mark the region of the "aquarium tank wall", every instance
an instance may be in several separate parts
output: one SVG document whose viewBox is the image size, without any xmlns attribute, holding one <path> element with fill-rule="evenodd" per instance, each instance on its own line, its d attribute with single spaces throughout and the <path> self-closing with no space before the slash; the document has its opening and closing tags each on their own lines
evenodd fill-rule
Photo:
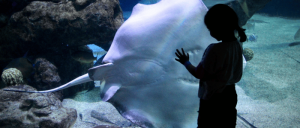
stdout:
<svg viewBox="0 0 300 128">
<path fill-rule="evenodd" d="M 242 78 L 235 85 L 237 100 L 236 128 L 295 128 L 300 127 L 300 86 L 300 7 L 300 1 L 296 0 L 133 0 L 50 0 L 46 1 L 0 0 L 0 66 L 1 70 L 0 91 L 0 128 L 102 128 L 106 127 L 115 128 L 196 128 L 200 101 L 198 94 L 200 80 L 192 75 L 185 67 L 190 64 L 197 66 L 201 61 L 206 48 L 214 44 L 222 43 L 211 36 L 210 32 L 204 22 L 204 18 L 208 10 L 217 4 L 226 4 L 235 11 L 239 20 L 239 26 L 245 30 L 247 41 L 240 44 L 243 51 L 243 67 Z M 182 64 L 175 60 L 177 49 L 181 52 L 181 47 L 189 56 L 189 62 Z M 213 122 L 220 123 L 219 119 Z"/>
</svg>

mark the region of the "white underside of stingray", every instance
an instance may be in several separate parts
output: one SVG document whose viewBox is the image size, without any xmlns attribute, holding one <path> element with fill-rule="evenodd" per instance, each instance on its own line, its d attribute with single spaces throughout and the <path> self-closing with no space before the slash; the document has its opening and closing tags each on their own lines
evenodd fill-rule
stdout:
<svg viewBox="0 0 300 128">
<path fill-rule="evenodd" d="M 199 104 L 198 91 L 199 81 L 189 74 L 185 67 L 176 61 L 175 50 L 183 47 L 190 55 L 190 60 L 195 66 L 199 63 L 205 49 L 209 44 L 218 42 L 210 36 L 209 32 L 204 24 L 204 16 L 208 10 L 201 0 L 163 0 L 155 4 L 147 5 L 137 4 L 134 8 L 132 14 L 126 22 L 120 27 L 108 52 L 102 61 L 105 63 L 113 63 L 113 65 L 105 68 L 110 68 L 107 72 L 96 77 L 92 77 L 92 79 L 105 80 L 105 84 L 102 95 L 103 99 L 113 104 L 125 118 L 145 127 L 170 128 L 178 127 L 179 128 L 191 128 L 197 126 L 197 120 Z M 96 72 L 101 69 L 93 69 L 89 72 Z"/>
<path fill-rule="evenodd" d="M 147 5 L 137 4 L 134 8 L 132 14 L 126 22 L 121 26 L 117 32 L 110 48 L 103 60 L 105 64 L 89 69 L 88 73 L 60 87 L 50 90 L 36 92 L 50 92 L 59 90 L 93 80 L 99 80 L 105 83 L 101 93 L 102 100 L 112 103 L 118 110 L 122 116 L 144 127 L 167 128 L 193 128 L 197 127 L 197 120 L 199 104 L 198 92 L 199 80 L 194 78 L 182 65 L 175 60 L 175 53 L 176 49 L 184 48 L 189 53 L 191 63 L 197 65 L 200 61 L 206 47 L 212 43 L 218 43 L 215 39 L 210 36 L 209 32 L 204 23 L 204 17 L 207 11 L 206 7 L 201 0 L 163 0 L 155 4 Z"/>
</svg>

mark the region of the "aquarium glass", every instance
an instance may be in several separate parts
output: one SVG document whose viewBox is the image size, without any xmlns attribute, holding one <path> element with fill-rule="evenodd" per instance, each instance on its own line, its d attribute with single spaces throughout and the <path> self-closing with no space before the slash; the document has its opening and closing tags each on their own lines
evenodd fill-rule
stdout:
<svg viewBox="0 0 300 128">
<path fill-rule="evenodd" d="M 300 128 L 300 0 L 203 0 L 206 6 L 202 6 L 202 0 L 159 0 L 66 0 L 40 1 L 2 0 L 0 4 L 0 45 L 0 57 L 2 72 L 0 84 L 0 128 L 31 128 L 35 127 L 82 128 L 196 128 L 199 108 L 199 102 L 198 93 L 199 81 L 184 68 L 188 63 L 181 64 L 175 61 L 175 52 L 182 47 L 186 47 L 186 51 L 189 55 L 191 64 L 197 66 L 200 62 L 205 49 L 212 43 L 221 43 L 211 37 L 202 18 L 192 16 L 202 16 L 206 14 L 193 14 L 210 8 L 216 4 L 226 4 L 234 9 L 239 18 L 239 26 L 245 30 L 247 42 L 240 43 L 243 50 L 243 74 L 241 80 L 234 85 L 238 98 L 236 128 Z M 194 44 L 199 41 L 204 44 Z"/>
</svg>

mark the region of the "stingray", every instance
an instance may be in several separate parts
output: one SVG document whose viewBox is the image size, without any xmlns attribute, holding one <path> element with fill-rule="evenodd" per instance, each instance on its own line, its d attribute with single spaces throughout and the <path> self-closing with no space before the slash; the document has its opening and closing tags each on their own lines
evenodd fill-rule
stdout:
<svg viewBox="0 0 300 128">
<path fill-rule="evenodd" d="M 197 127 L 197 121 L 199 105 L 198 90 L 199 84 L 199 80 L 194 78 L 185 68 L 185 67 L 176 61 L 175 51 L 179 48 L 184 48 L 190 56 L 190 60 L 195 66 L 199 63 L 206 48 L 209 44 L 218 42 L 210 34 L 204 23 L 204 17 L 208 9 L 201 0 L 189 0 L 189 3 L 184 0 L 163 0 L 155 4 L 149 5 L 136 4 L 131 15 L 122 25 L 118 30 L 110 47 L 101 64 L 88 70 L 88 73 L 81 76 L 64 85 L 50 90 L 42 91 L 31 91 L 42 93 L 57 91 L 68 87 L 91 81 L 101 80 L 102 87 L 100 95 L 103 101 L 110 102 L 119 112 L 124 117 L 134 123 L 143 127 L 170 128 L 188 128 Z"/>
</svg>

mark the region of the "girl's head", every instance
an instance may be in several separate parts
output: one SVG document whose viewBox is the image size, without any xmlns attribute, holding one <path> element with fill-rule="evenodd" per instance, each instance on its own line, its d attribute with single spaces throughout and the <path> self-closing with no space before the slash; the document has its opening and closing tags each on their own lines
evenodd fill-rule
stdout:
<svg viewBox="0 0 300 128">
<path fill-rule="evenodd" d="M 234 37 L 234 31 L 237 30 L 239 34 L 240 38 L 240 42 L 242 42 L 246 41 L 245 29 L 240 28 L 238 22 L 238 17 L 234 10 L 228 6 L 224 4 L 218 4 L 210 8 L 205 16 L 204 21 L 212 36 L 218 40 L 223 40 Z"/>
</svg>

